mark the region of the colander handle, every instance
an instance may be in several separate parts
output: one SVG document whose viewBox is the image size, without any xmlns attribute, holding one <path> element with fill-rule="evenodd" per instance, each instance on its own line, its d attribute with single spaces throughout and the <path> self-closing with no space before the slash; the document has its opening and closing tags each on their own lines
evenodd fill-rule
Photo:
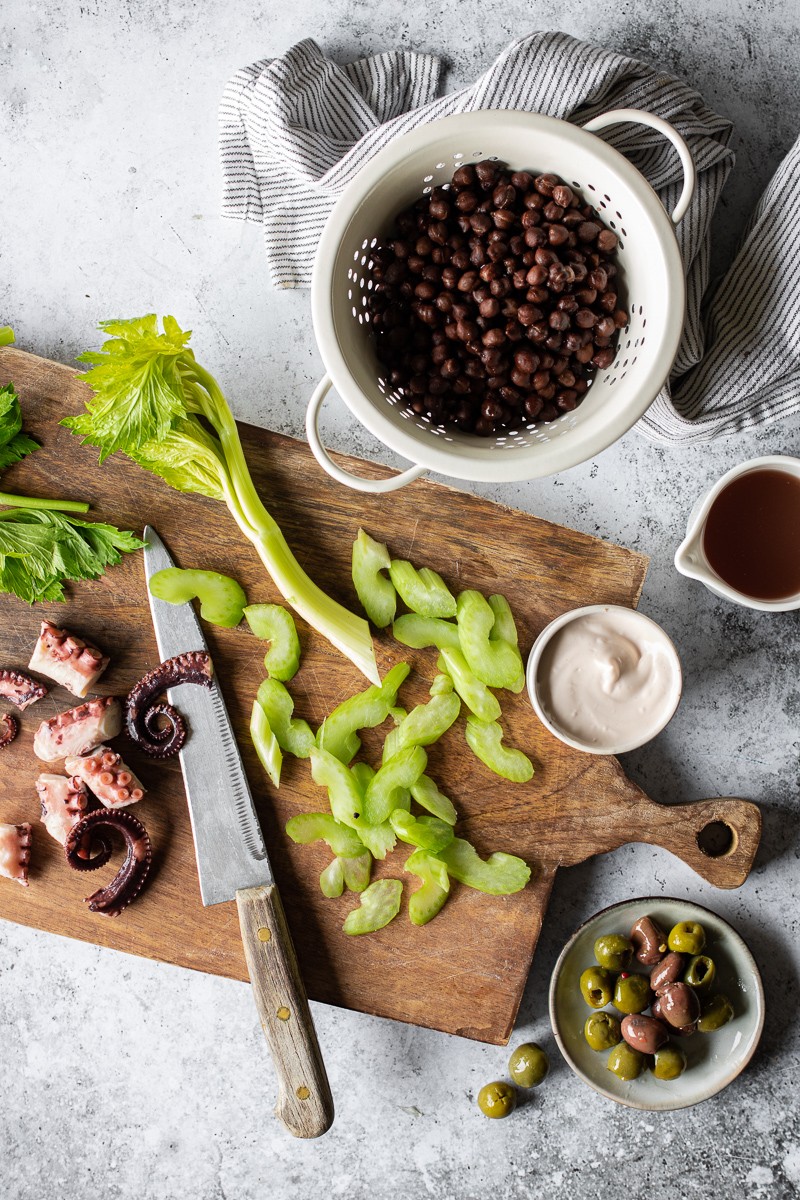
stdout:
<svg viewBox="0 0 800 1200">
<path fill-rule="evenodd" d="M 379 479 L 370 479 L 352 474 L 333 462 L 320 439 L 318 424 L 321 405 L 332 385 L 330 377 L 325 375 L 317 386 L 309 402 L 306 417 L 306 430 L 310 447 L 317 461 L 330 476 L 354 490 L 376 494 L 391 492 L 413 481 L 426 472 L 427 468 L 416 465 L 396 475 Z"/>
<path fill-rule="evenodd" d="M 677 225 L 687 212 L 696 185 L 696 173 L 691 153 L 683 138 L 671 124 L 656 115 L 638 109 L 618 109 L 611 110 L 592 119 L 582 127 L 585 131 L 596 132 L 613 124 L 628 122 L 645 125 L 663 134 L 672 144 L 678 153 L 683 170 L 684 180 L 682 192 L 671 215 L 672 222 Z"/>
</svg>

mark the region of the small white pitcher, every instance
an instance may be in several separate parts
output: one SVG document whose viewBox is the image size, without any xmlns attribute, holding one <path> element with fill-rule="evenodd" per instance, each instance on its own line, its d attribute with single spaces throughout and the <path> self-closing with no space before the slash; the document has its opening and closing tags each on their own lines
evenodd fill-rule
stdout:
<svg viewBox="0 0 800 1200">
<path fill-rule="evenodd" d="M 711 567 L 703 550 L 703 536 L 709 511 L 720 493 L 738 476 L 756 470 L 772 469 L 800 477 L 800 458 L 782 455 L 772 455 L 749 460 L 733 468 L 721 477 L 708 493 L 697 501 L 690 515 L 685 539 L 677 549 L 674 560 L 676 569 L 683 575 L 700 581 L 709 590 L 720 597 L 753 609 L 769 612 L 791 611 L 800 608 L 800 593 L 773 601 L 756 599 L 737 590 L 725 582 Z"/>
</svg>

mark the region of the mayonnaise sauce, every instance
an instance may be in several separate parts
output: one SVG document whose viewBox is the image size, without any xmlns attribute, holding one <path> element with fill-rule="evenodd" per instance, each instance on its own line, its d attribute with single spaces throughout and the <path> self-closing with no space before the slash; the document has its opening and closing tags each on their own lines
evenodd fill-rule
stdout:
<svg viewBox="0 0 800 1200">
<path fill-rule="evenodd" d="M 537 695 L 542 708 L 552 724 L 568 736 L 598 751 L 642 745 L 665 726 L 676 706 L 681 687 L 680 667 L 672 643 L 657 625 L 633 611 L 611 608 L 575 618 L 556 631 L 543 649 L 537 672 Z"/>
</svg>

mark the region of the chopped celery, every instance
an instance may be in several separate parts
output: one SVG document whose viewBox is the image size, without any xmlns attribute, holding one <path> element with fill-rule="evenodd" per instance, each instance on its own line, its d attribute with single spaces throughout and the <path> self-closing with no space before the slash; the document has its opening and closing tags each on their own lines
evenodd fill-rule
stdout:
<svg viewBox="0 0 800 1200">
<path fill-rule="evenodd" d="M 490 637 L 496 619 L 493 609 L 481 594 L 474 590 L 465 590 L 458 595 L 458 628 L 461 650 L 473 674 L 487 686 L 508 688 L 515 684 L 522 671 L 522 661 L 518 648 L 513 644 L 498 637 Z"/>
<path fill-rule="evenodd" d="M 291 680 L 298 670 L 300 663 L 300 645 L 294 620 L 290 613 L 284 607 L 274 604 L 255 604 L 244 608 L 244 615 L 251 630 L 257 638 L 270 642 L 264 660 L 264 665 L 270 677 L 285 682 Z"/>
<path fill-rule="evenodd" d="M 388 733 L 384 742 L 382 762 L 386 762 L 406 746 L 415 745 L 425 746 L 433 744 L 449 729 L 458 717 L 461 709 L 461 702 L 455 692 L 433 696 L 427 704 L 416 706 L 396 728 Z"/>
<path fill-rule="evenodd" d="M 450 675 L 456 691 L 472 713 L 485 721 L 494 721 L 501 715 L 500 705 L 496 697 L 491 693 L 486 685 L 478 679 L 470 669 L 461 651 L 457 649 L 450 650 L 446 649 L 440 652 L 438 664 L 440 670 L 444 670 Z"/>
<path fill-rule="evenodd" d="M 384 859 L 396 846 L 396 836 L 388 820 L 374 826 L 368 824 L 360 817 L 354 825 L 362 842 L 376 859 Z M 351 771 L 358 784 L 362 797 L 375 772 L 369 764 L 361 762 L 353 765 Z M 410 793 L 404 792 L 398 796 L 397 805 L 410 810 Z"/>
<path fill-rule="evenodd" d="M 409 917 L 412 923 L 418 926 L 424 925 L 438 914 L 447 898 L 449 891 L 449 877 L 445 864 L 425 851 L 418 849 L 408 857 L 404 865 L 405 871 L 415 875 L 421 880 L 422 886 L 413 893 L 409 901 Z"/>
<path fill-rule="evenodd" d="M 398 691 L 410 671 L 409 664 L 401 663 L 395 665 L 387 674 L 381 685 L 372 685 L 363 691 L 347 699 L 329 714 L 317 732 L 317 744 L 344 763 L 349 763 L 362 744 L 356 730 L 378 726 L 385 720 L 396 703 Z"/>
<path fill-rule="evenodd" d="M 320 840 L 325 842 L 337 857 L 356 857 L 364 852 L 363 846 L 356 832 L 350 827 L 340 822 L 330 813 L 300 813 L 289 819 L 285 827 L 287 835 L 296 843 L 305 844 Z"/>
<path fill-rule="evenodd" d="M 362 814 L 363 802 L 361 789 L 355 776 L 345 764 L 327 751 L 315 746 L 310 751 L 311 770 L 314 782 L 327 788 L 331 810 L 336 820 L 355 829 Z"/>
<path fill-rule="evenodd" d="M 454 689 L 453 680 L 447 673 L 440 673 L 435 676 L 428 693 L 433 697 L 434 696 L 452 693 Z"/>
<path fill-rule="evenodd" d="M 396 802 L 399 794 L 405 789 L 410 789 L 424 772 L 427 765 L 427 756 L 421 746 L 407 746 L 382 765 L 368 785 L 364 794 L 363 811 L 362 815 L 369 825 L 379 825 L 388 819 L 392 811 L 398 806 Z"/>
<path fill-rule="evenodd" d="M 257 694 L 257 701 L 263 709 L 275 736 L 282 750 L 300 758 L 307 758 L 315 742 L 313 731 L 306 721 L 298 718 L 293 718 L 294 703 L 288 691 L 280 681 L 271 678 L 262 681 Z"/>
<path fill-rule="evenodd" d="M 467 841 L 457 837 L 436 855 L 445 865 L 450 876 L 464 884 L 485 893 L 495 895 L 508 895 L 522 890 L 530 879 L 530 868 L 521 858 L 501 852 L 495 852 L 485 860 L 481 859 L 474 847 Z"/>
<path fill-rule="evenodd" d="M 152 574 L 148 586 L 152 595 L 171 604 L 182 604 L 197 598 L 200 602 L 200 614 L 203 619 L 220 627 L 233 628 L 240 623 L 247 600 L 246 594 L 236 580 L 215 571 L 169 567 Z"/>
<path fill-rule="evenodd" d="M 451 825 L 455 824 L 457 820 L 457 812 L 451 801 L 439 789 L 433 779 L 424 774 L 410 787 L 411 795 L 416 802 L 430 813 Z"/>
<path fill-rule="evenodd" d="M 382 879 L 371 884 L 361 895 L 360 906 L 349 913 L 343 925 L 343 930 L 346 934 L 358 935 L 376 931 L 384 927 L 394 919 L 399 911 L 402 897 L 402 881 L 395 879 Z"/>
<path fill-rule="evenodd" d="M 391 812 L 390 823 L 399 840 L 436 854 L 453 840 L 453 830 L 451 825 L 433 816 L 424 816 L 416 818 L 400 807 Z"/>
<path fill-rule="evenodd" d="M 359 529 L 352 551 L 352 577 L 358 597 L 370 620 L 379 628 L 385 628 L 393 621 L 396 610 L 396 594 L 393 582 L 380 572 L 390 569 L 391 560 L 387 547 L 371 538 L 363 529 Z"/>
<path fill-rule="evenodd" d="M 372 858 L 368 852 L 351 857 L 345 857 L 340 859 L 343 871 L 345 885 L 351 891 L 359 893 L 364 891 L 369 884 L 370 879 Z"/>
<path fill-rule="evenodd" d="M 488 602 L 494 615 L 494 624 L 489 636 L 491 640 L 501 639 L 518 648 L 518 634 L 510 606 L 504 596 L 496 594 L 488 597 Z M 524 666 L 520 656 L 520 668 L 516 678 L 506 689 L 518 694 L 524 689 L 526 680 Z"/>
<path fill-rule="evenodd" d="M 250 725 L 250 733 L 253 744 L 264 769 L 275 787 L 279 787 L 282 761 L 282 753 L 276 737 L 264 710 L 256 699 L 252 707 Z"/>
<path fill-rule="evenodd" d="M 478 758 L 495 773 L 504 778 L 514 782 L 525 782 L 531 779 L 534 773 L 534 768 L 530 760 L 522 751 L 502 745 L 503 729 L 497 721 L 485 722 L 471 715 L 467 719 L 465 735 L 468 744 Z"/>
<path fill-rule="evenodd" d="M 344 873 L 342 861 L 339 857 L 335 857 L 328 866 L 322 872 L 319 877 L 320 889 L 327 898 L 337 898 L 342 895 L 344 888 Z"/>
<path fill-rule="evenodd" d="M 414 648 L 425 648 L 434 646 L 441 650 L 445 648 L 460 648 L 458 627 L 455 623 L 438 618 L 421 616 L 414 612 L 399 616 L 393 623 L 392 631 L 395 639 L 405 645 Z"/>
<path fill-rule="evenodd" d="M 422 616 L 438 618 L 448 618 L 456 615 L 456 601 L 439 574 L 428 568 L 415 569 L 410 562 L 403 560 L 392 560 L 390 566 L 390 577 L 395 588 L 409 609 Z"/>
<path fill-rule="evenodd" d="M 397 705 L 389 709 L 389 716 L 397 727 L 408 715 L 407 710 L 402 707 Z"/>
</svg>

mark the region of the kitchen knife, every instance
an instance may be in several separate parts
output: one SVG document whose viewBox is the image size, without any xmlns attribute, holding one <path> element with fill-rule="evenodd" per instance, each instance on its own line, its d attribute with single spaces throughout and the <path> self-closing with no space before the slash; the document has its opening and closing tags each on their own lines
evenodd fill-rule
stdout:
<svg viewBox="0 0 800 1200">
<path fill-rule="evenodd" d="M 210 688 L 187 684 L 169 690 L 168 697 L 185 719 L 188 732 L 180 757 L 196 853 L 201 896 L 204 906 L 236 899 L 244 952 L 259 1015 L 278 1075 L 279 1092 L 275 1113 L 295 1137 L 312 1138 L 324 1134 L 333 1122 L 333 1100 L 293 946 L 244 769 L 221 692 L 214 677 Z M 191 603 L 173 605 L 148 595 L 159 654 L 162 661 L 187 652 L 208 650 Z M 174 563 L 156 531 L 146 525 L 143 536 L 147 544 L 144 554 L 146 578 Z"/>
</svg>

